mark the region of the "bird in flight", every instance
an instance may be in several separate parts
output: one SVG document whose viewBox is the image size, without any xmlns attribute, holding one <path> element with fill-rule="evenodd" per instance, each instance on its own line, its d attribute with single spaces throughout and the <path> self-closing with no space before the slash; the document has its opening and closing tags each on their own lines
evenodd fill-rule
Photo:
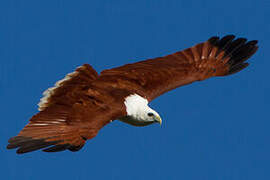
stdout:
<svg viewBox="0 0 270 180">
<path fill-rule="evenodd" d="M 85 64 L 77 68 L 74 72 L 67 74 L 65 78 L 57 82 L 54 87 L 48 89 L 43 93 L 44 97 L 40 100 L 39 107 L 39 112 L 32 117 L 27 125 L 22 129 L 18 135 L 9 139 L 8 149 L 18 148 L 16 153 L 21 154 L 41 149 L 46 152 L 56 152 L 65 150 L 76 151 L 80 150 L 84 145 L 86 141 L 96 136 L 99 130 L 106 125 L 114 120 L 118 120 L 136 126 L 146 126 L 155 123 L 162 123 L 161 118 L 157 112 L 149 107 L 148 103 L 157 97 L 166 92 L 181 86 L 189 84 L 196 81 L 201 81 L 211 77 L 231 75 L 240 71 L 249 65 L 245 61 L 249 58 L 256 52 L 258 48 L 256 40 L 248 41 L 244 38 L 237 38 L 233 35 L 227 35 L 222 38 L 216 37 L 212 37 L 208 40 L 192 47 L 166 56 L 146 60 L 102 71 L 99 75 L 90 65 Z"/>
</svg>

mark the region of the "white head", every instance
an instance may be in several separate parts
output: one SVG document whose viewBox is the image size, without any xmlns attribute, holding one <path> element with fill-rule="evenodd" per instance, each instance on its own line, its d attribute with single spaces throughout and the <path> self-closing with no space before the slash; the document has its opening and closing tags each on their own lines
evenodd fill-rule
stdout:
<svg viewBox="0 0 270 180">
<path fill-rule="evenodd" d="M 126 108 L 127 116 L 125 117 L 120 118 L 120 120 L 129 124 L 137 126 L 144 126 L 149 125 L 153 123 L 157 123 L 161 124 L 163 122 L 162 121 L 158 113 L 149 107 L 147 99 L 144 98 L 136 94 L 133 94 L 126 97 L 124 103 Z"/>
</svg>

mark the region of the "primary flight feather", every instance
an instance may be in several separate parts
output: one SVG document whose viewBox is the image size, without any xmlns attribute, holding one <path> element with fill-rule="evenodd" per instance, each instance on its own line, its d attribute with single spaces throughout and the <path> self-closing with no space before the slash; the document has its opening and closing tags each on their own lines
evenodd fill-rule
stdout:
<svg viewBox="0 0 270 180">
<path fill-rule="evenodd" d="M 65 150 L 76 151 L 80 150 L 88 139 L 95 137 L 100 129 L 107 124 L 117 119 L 126 123 L 136 126 L 144 126 L 156 123 L 161 123 L 161 119 L 158 113 L 149 107 L 147 104 L 155 98 L 168 91 L 183 85 L 217 76 L 224 76 L 236 73 L 249 66 L 245 61 L 249 58 L 256 52 L 258 48 L 256 40 L 248 41 L 244 38 L 235 39 L 234 35 L 229 35 L 220 39 L 219 37 L 212 37 L 207 41 L 196 45 L 190 48 L 162 57 L 142 61 L 103 71 L 99 75 L 90 65 L 86 64 L 79 67 L 73 72 L 67 75 L 64 79 L 57 82 L 54 87 L 50 88 L 44 92 L 44 96 L 39 103 L 39 112 L 31 118 L 29 122 L 18 135 L 9 139 L 8 149 L 18 148 L 17 153 L 24 153 L 42 149 L 46 152 L 56 152 Z"/>
</svg>

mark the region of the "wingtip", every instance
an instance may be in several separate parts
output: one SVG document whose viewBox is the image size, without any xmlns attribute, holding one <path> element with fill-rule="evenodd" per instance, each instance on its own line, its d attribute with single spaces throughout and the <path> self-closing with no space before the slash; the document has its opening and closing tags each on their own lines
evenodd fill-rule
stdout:
<svg viewBox="0 0 270 180">
<path fill-rule="evenodd" d="M 20 136 L 17 136 L 10 138 L 8 141 L 9 144 L 5 147 L 8 149 L 14 149 L 18 148 L 16 152 L 18 154 L 23 154 L 29 152 L 35 151 L 46 147 L 51 146 L 55 144 L 61 142 L 59 141 L 46 141 L 46 139 L 34 139 L 30 137 Z"/>
<path fill-rule="evenodd" d="M 30 137 L 18 136 L 14 136 L 16 137 L 13 137 L 8 140 L 9 144 L 5 147 L 8 149 L 14 149 L 18 148 L 16 151 L 17 154 L 22 154 L 38 150 L 42 149 L 43 152 L 58 152 L 63 151 L 68 149 L 69 150 L 73 152 L 79 151 L 84 145 L 84 143 L 79 145 L 72 145 L 68 143 L 64 144 L 57 144 L 63 142 L 61 141 L 46 141 L 46 139 L 34 139 Z"/>
<path fill-rule="evenodd" d="M 235 39 L 235 35 L 231 34 L 220 38 L 216 36 L 211 37 L 208 41 L 211 45 L 218 47 L 219 51 L 224 51 L 225 53 L 224 57 L 230 57 L 229 61 L 227 62 L 230 66 L 228 73 L 225 75 L 228 75 L 233 74 L 242 70 L 246 68 L 249 64 L 244 62 L 248 59 L 253 55 L 255 54 L 258 49 L 258 40 L 255 40 L 247 41 L 247 39 L 242 37 Z"/>
</svg>

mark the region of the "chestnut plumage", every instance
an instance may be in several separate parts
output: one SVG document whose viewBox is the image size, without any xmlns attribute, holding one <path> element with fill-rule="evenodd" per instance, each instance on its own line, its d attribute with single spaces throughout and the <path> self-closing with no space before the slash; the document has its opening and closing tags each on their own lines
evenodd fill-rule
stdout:
<svg viewBox="0 0 270 180">
<path fill-rule="evenodd" d="M 39 104 L 39 112 L 30 119 L 30 121 L 17 136 L 9 139 L 8 149 L 18 148 L 17 153 L 24 153 L 42 149 L 46 152 L 56 152 L 65 150 L 76 151 L 80 150 L 88 139 L 95 137 L 100 129 L 107 124 L 117 119 L 126 119 L 127 114 L 126 107 L 124 103 L 126 98 L 131 95 L 135 94 L 145 99 L 147 103 L 164 93 L 175 88 L 198 81 L 217 76 L 224 76 L 236 73 L 249 66 L 245 61 L 249 58 L 256 52 L 258 48 L 256 40 L 247 42 L 247 39 L 243 38 L 235 39 L 235 35 L 229 35 L 220 39 L 219 37 L 212 37 L 207 41 L 196 45 L 190 48 L 165 56 L 138 62 L 107 70 L 102 71 L 100 75 L 89 65 L 86 64 L 76 69 L 76 71 L 67 75 L 63 80 L 57 82 L 53 88 L 49 88 L 45 93 Z M 147 115 L 148 120 L 154 114 Z M 151 122 L 147 122 L 144 124 L 151 124 Z"/>
</svg>

